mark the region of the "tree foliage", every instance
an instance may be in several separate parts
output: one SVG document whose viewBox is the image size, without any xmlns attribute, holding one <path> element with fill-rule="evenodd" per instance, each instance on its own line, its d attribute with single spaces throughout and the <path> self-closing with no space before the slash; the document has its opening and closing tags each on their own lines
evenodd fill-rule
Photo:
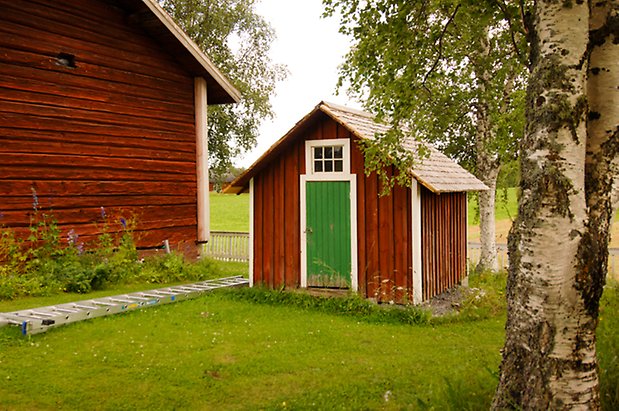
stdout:
<svg viewBox="0 0 619 411">
<path fill-rule="evenodd" d="M 326 15 L 341 14 L 341 32 L 352 37 L 354 44 L 341 68 L 340 86 L 346 86 L 350 95 L 365 102 L 368 108 L 408 133 L 394 132 L 376 140 L 376 150 L 368 149 L 377 171 L 396 152 L 404 170 L 415 161 L 399 148 L 402 139 L 407 133 L 418 139 L 433 142 L 466 167 L 475 171 L 476 159 L 476 113 L 482 104 L 486 104 L 495 137 L 485 143 L 484 147 L 497 159 L 514 158 L 516 150 L 515 138 L 522 134 L 523 125 L 524 69 L 526 42 L 518 8 L 510 3 L 494 0 L 473 1 L 437 0 L 408 1 L 404 0 L 324 0 Z M 386 158 L 377 153 L 381 151 L 388 153 Z"/>
<path fill-rule="evenodd" d="M 255 0 L 159 0 L 162 5 L 202 50 L 206 52 L 216 65 L 232 82 L 242 95 L 241 103 L 233 105 L 209 106 L 209 139 L 210 167 L 217 175 L 226 170 L 237 155 L 255 146 L 259 126 L 262 120 L 273 116 L 270 97 L 274 95 L 277 82 L 283 80 L 287 73 L 286 67 L 271 60 L 268 52 L 276 35 L 269 23 L 254 11 Z"/>
</svg>

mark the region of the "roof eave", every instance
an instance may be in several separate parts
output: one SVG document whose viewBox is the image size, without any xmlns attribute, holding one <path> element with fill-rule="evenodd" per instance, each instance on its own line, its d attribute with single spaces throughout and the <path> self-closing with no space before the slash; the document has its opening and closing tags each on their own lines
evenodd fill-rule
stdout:
<svg viewBox="0 0 619 411">
<path fill-rule="evenodd" d="M 226 77 L 213 63 L 210 59 L 187 35 L 175 22 L 172 18 L 159 4 L 156 0 L 142 0 L 144 4 L 152 13 L 167 29 L 203 68 L 206 74 L 213 78 L 217 83 L 226 93 L 232 101 L 227 101 L 237 103 L 241 100 L 241 94 Z"/>
</svg>

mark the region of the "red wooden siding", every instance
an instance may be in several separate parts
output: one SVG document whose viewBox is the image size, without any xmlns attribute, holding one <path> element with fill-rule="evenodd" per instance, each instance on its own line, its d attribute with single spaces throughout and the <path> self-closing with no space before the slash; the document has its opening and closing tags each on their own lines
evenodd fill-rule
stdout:
<svg viewBox="0 0 619 411">
<path fill-rule="evenodd" d="M 390 195 L 380 196 L 383 187 L 378 176 L 374 173 L 367 177 L 362 169 L 357 171 L 358 230 L 359 284 L 361 293 L 369 298 L 374 298 L 381 302 L 395 301 L 400 303 L 412 300 L 413 287 L 412 280 L 412 253 L 411 202 L 410 189 L 397 186 L 393 188 Z M 353 152 L 353 164 L 362 163 L 362 154 L 356 146 Z"/>
<path fill-rule="evenodd" d="M 88 0 L 47 1 L 43 0 L 0 0 L 2 23 L 0 27 L 0 199 L 0 225 L 23 228 L 28 225 L 32 207 L 32 189 L 36 190 L 41 208 L 50 209 L 63 227 L 71 226 L 79 235 L 87 237 L 98 234 L 97 221 L 101 226 L 100 207 L 105 207 L 108 214 L 135 215 L 138 221 L 139 246 L 156 246 L 168 238 L 173 244 L 194 242 L 196 235 L 196 189 L 195 138 L 192 76 L 120 10 L 106 1 Z M 75 55 L 75 68 L 60 65 L 57 58 L 60 53 Z"/>
<path fill-rule="evenodd" d="M 422 187 L 421 203 L 422 223 L 422 235 L 423 299 L 427 300 L 460 283 L 466 275 L 466 193 L 445 193 L 437 195 Z"/>
<path fill-rule="evenodd" d="M 282 287 L 298 287 L 300 283 L 300 174 L 305 174 L 305 141 L 338 138 L 352 138 L 351 133 L 321 112 L 318 121 L 309 122 L 299 135 L 254 177 L 254 257 L 253 268 L 255 284 L 277 288 Z M 351 172 L 357 175 L 357 260 L 360 294 L 383 301 L 395 300 L 401 302 L 412 298 L 411 211 L 409 189 L 397 187 L 391 195 L 379 198 L 380 187 L 379 178 L 374 174 L 366 177 L 363 171 L 363 156 L 354 139 L 351 145 Z"/>
</svg>

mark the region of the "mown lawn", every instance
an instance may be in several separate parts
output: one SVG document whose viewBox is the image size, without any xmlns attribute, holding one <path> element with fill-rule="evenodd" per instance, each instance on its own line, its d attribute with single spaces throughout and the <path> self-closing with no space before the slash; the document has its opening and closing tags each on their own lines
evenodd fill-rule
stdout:
<svg viewBox="0 0 619 411">
<path fill-rule="evenodd" d="M 273 306 L 234 300 L 220 294 L 212 294 L 195 300 L 74 324 L 29 338 L 16 335 L 17 330 L 0 329 L 0 408 L 21 410 L 40 409 L 293 409 L 316 408 L 381 409 L 422 408 L 426 405 L 441 410 L 453 403 L 474 409 L 487 407 L 496 382 L 493 372 L 498 366 L 503 335 L 503 318 L 475 322 L 434 326 L 415 326 L 392 324 L 373 324 L 348 317 L 282 306 Z"/>
<path fill-rule="evenodd" d="M 237 195 L 212 192 L 210 194 L 210 206 L 211 230 L 216 231 L 226 231 L 249 232 L 249 194 L 243 194 Z"/>
</svg>

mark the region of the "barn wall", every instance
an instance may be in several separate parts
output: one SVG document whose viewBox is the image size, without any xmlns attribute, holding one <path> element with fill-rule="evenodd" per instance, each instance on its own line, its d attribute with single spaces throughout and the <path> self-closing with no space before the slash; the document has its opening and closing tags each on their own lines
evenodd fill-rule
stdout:
<svg viewBox="0 0 619 411">
<path fill-rule="evenodd" d="M 460 283 L 466 275 L 466 255 L 467 251 L 466 224 L 466 193 L 445 193 L 438 195 L 434 194 L 425 188 L 422 188 L 421 202 L 422 234 L 423 300 L 427 300 Z"/>
<path fill-rule="evenodd" d="M 305 141 L 338 138 L 352 138 L 350 132 L 325 115 L 320 113 L 319 121 L 308 124 L 305 130 L 301 130 L 299 138 L 293 138 L 290 144 L 261 171 L 254 178 L 254 284 L 275 288 L 286 287 L 295 288 L 300 286 L 300 174 L 305 174 Z M 351 146 L 351 172 L 357 175 L 357 208 L 359 288 L 362 295 L 384 301 L 394 300 L 402 302 L 412 298 L 411 213 L 410 189 L 396 187 L 391 195 L 383 197 L 378 195 L 382 188 L 376 173 L 366 177 L 363 171 L 363 157 L 357 145 L 355 141 Z"/>
<path fill-rule="evenodd" d="M 157 246 L 166 238 L 173 242 L 193 242 L 196 237 L 196 186 L 193 78 L 124 14 L 104 1 L 90 0 L 47 1 L 0 0 L 1 19 L 0 40 L 0 224 L 26 229 L 32 210 L 32 189 L 36 190 L 40 209 L 51 209 L 62 226 L 71 226 L 80 235 L 87 238 L 98 233 L 101 222 L 101 206 L 110 215 L 135 216 L 139 223 L 137 233 L 141 246 Z M 60 53 L 75 55 L 75 68 L 60 65 L 57 58 Z"/>
</svg>

